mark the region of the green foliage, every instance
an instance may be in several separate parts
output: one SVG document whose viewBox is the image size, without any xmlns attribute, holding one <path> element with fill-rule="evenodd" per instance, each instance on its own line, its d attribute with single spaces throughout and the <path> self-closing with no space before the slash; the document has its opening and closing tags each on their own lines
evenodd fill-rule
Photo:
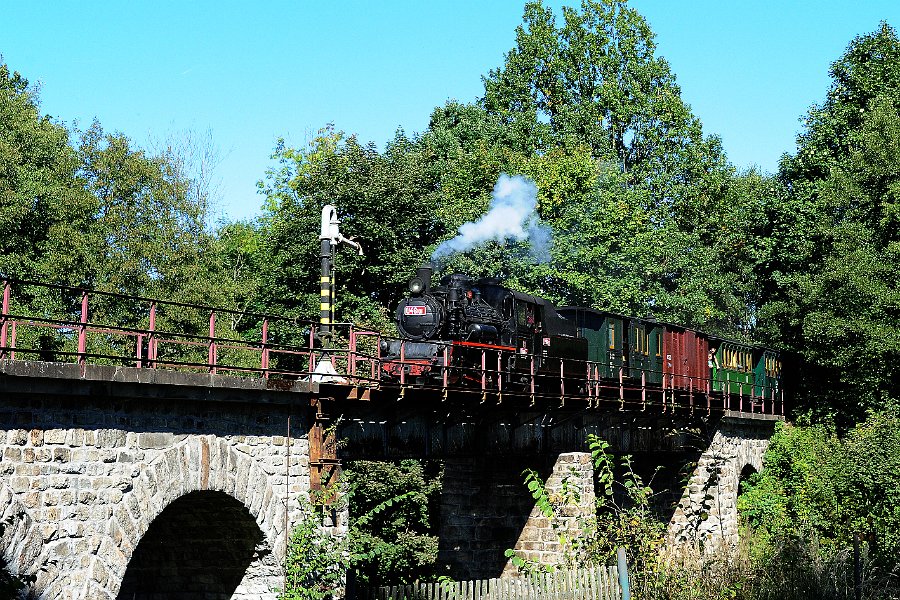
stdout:
<svg viewBox="0 0 900 600">
<path fill-rule="evenodd" d="M 800 427 L 785 425 L 778 427 L 765 458 L 766 469 L 752 477 L 739 501 L 739 509 L 748 526 L 756 530 L 771 547 L 790 545 L 810 532 L 825 559 L 850 547 L 856 534 L 868 543 L 873 565 L 889 572 L 900 568 L 900 478 L 900 422 L 895 409 L 871 415 L 840 439 L 823 426 Z"/>
<path fill-rule="evenodd" d="M 316 506 L 303 499 L 303 517 L 294 527 L 285 560 L 286 588 L 279 596 L 279 600 L 328 600 L 341 597 L 345 573 L 348 563 L 347 540 L 337 536 L 323 526 L 326 507 Z"/>
<path fill-rule="evenodd" d="M 356 461 L 346 470 L 336 488 L 345 491 L 341 498 L 330 497 L 331 504 L 325 504 L 323 497 L 313 503 L 303 498 L 304 518 L 294 528 L 285 564 L 288 586 L 280 597 L 284 600 L 329 600 L 342 594 L 346 573 L 352 570 L 358 583 L 369 586 L 409 583 L 436 578 L 437 542 L 434 510 L 441 484 L 441 473 L 418 461 L 404 460 L 399 463 Z M 338 536 L 324 524 L 333 524 L 335 511 L 346 505 L 350 514 L 349 530 L 347 536 Z"/>
<path fill-rule="evenodd" d="M 794 156 L 784 156 L 779 173 L 783 189 L 767 210 L 772 242 L 771 258 L 761 266 L 764 295 L 760 315 L 767 337 L 799 353 L 801 407 L 815 418 L 832 417 L 843 428 L 863 419 L 867 410 L 884 408 L 889 399 L 898 396 L 896 367 L 900 353 L 900 340 L 896 327 L 899 279 L 896 268 L 900 238 L 897 233 L 897 194 L 900 189 L 900 172 L 897 167 L 900 156 L 900 41 L 893 29 L 884 24 L 875 32 L 857 37 L 831 69 L 833 81 L 824 102 L 810 110 Z"/>
<path fill-rule="evenodd" d="M 78 176 L 79 158 L 68 142 L 68 130 L 40 114 L 36 91 L 29 88 L 28 81 L 0 61 L 0 275 L 22 278 L 80 283 L 94 258 L 88 232 L 97 208 L 97 199 L 87 192 Z"/>
<path fill-rule="evenodd" d="M 411 460 L 404 460 L 397 463 L 366 461 L 354 461 L 346 471 L 346 481 L 349 488 L 350 526 L 350 549 L 352 556 L 352 564 L 359 582 L 365 585 L 394 585 L 434 579 L 437 575 L 437 505 L 441 484 L 441 474 L 434 466 Z"/>
<path fill-rule="evenodd" d="M 349 236 L 357 236 L 367 254 L 363 258 L 347 248 L 338 252 L 335 269 L 337 282 L 336 305 L 338 321 L 354 320 L 364 325 L 382 328 L 388 320 L 382 310 L 398 301 L 412 272 L 426 257 L 423 249 L 437 239 L 434 184 L 422 167 L 422 156 L 401 132 L 381 155 L 373 145 L 363 146 L 355 139 L 326 127 L 307 149 L 295 149 L 279 144 L 274 157 L 279 164 L 260 185 L 266 199 L 262 246 L 268 264 L 260 285 L 260 305 L 272 312 L 308 317 L 318 313 L 319 279 L 319 235 L 322 206 L 329 204 L 338 206 L 342 232 Z"/>
<path fill-rule="evenodd" d="M 666 528 L 651 508 L 653 490 L 633 469 L 630 456 L 623 456 L 618 460 L 609 452 L 609 443 L 594 435 L 589 435 L 587 441 L 592 457 L 597 488 L 600 492 L 596 499 L 595 511 L 590 516 L 578 517 L 575 529 L 569 516 L 572 506 L 577 506 L 581 501 L 578 487 L 573 485 L 568 474 L 561 479 L 559 492 L 551 491 L 535 471 L 528 469 L 523 474 L 525 483 L 537 506 L 557 536 L 563 557 L 562 565 L 607 564 L 614 561 L 618 547 L 626 547 L 630 568 L 643 572 L 654 572 L 659 566 L 659 553 Z M 504 553 L 520 571 L 533 574 L 556 566 L 533 563 L 509 548 Z M 621 474 L 616 476 L 617 468 Z"/>
</svg>

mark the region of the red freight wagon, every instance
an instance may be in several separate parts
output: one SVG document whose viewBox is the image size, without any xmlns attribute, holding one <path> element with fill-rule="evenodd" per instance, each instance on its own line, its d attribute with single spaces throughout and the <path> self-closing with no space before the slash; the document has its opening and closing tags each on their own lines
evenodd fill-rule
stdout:
<svg viewBox="0 0 900 600">
<path fill-rule="evenodd" d="M 707 362 L 709 343 L 707 337 L 693 330 L 681 328 L 671 325 L 666 325 L 664 334 L 663 349 L 665 361 L 663 361 L 664 385 L 675 389 L 692 390 L 705 389 L 709 376 L 709 370 Z"/>
</svg>

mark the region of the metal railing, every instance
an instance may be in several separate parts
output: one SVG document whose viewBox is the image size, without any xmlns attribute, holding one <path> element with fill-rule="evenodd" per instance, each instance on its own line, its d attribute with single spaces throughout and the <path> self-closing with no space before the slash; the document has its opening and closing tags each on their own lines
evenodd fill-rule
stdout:
<svg viewBox="0 0 900 600">
<path fill-rule="evenodd" d="M 480 395 L 480 401 L 501 403 L 509 397 L 560 404 L 575 400 L 589 407 L 616 406 L 621 410 L 645 410 L 651 406 L 666 411 L 734 411 L 753 414 L 784 415 L 782 390 L 745 383 L 646 369 L 640 370 L 592 361 L 556 358 L 504 349 L 461 347 L 452 343 L 439 344 L 435 362 L 406 357 L 406 344 L 401 344 L 398 357 L 381 357 L 382 334 L 347 323 L 334 323 L 327 349 L 316 337 L 316 321 L 30 281 L 4 280 L 0 316 L 0 360 L 28 359 L 55 362 L 75 362 L 83 368 L 90 363 L 153 369 L 173 369 L 251 377 L 296 379 L 301 378 L 360 387 L 397 387 L 402 397 L 408 390 L 433 389 L 446 399 L 449 392 Z M 338 375 L 329 377 L 316 369 L 326 357 Z M 414 376 L 425 367 L 429 372 Z"/>
<path fill-rule="evenodd" d="M 374 381 L 378 371 L 374 356 L 357 352 L 361 339 L 377 337 L 377 333 L 358 329 L 351 323 L 334 324 L 336 347 L 325 350 L 315 339 L 315 321 L 258 313 L 24 280 L 5 280 L 3 284 L 3 298 L 0 313 L 0 360 L 32 359 L 54 362 L 74 362 L 82 366 L 92 363 L 155 369 L 164 368 L 268 378 L 272 376 L 310 376 L 324 353 L 345 372 L 360 380 Z M 369 362 L 364 370 L 359 361 Z"/>
</svg>

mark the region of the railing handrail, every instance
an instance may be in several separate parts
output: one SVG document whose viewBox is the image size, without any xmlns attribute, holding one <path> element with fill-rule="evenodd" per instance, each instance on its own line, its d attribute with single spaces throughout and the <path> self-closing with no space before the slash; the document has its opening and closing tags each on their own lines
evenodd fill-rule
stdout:
<svg viewBox="0 0 900 600">
<path fill-rule="evenodd" d="M 208 305 L 183 302 L 101 290 L 85 286 L 74 286 L 8 277 L 0 279 L 4 283 L 25 285 L 76 292 L 82 292 L 127 300 L 134 300 L 162 305 L 203 310 L 233 315 L 245 316 L 254 318 L 273 319 L 298 323 L 315 325 L 318 321 L 270 313 L 259 313 L 251 311 L 232 309 Z M 334 325 L 346 325 L 349 323 L 334 323 Z"/>
</svg>

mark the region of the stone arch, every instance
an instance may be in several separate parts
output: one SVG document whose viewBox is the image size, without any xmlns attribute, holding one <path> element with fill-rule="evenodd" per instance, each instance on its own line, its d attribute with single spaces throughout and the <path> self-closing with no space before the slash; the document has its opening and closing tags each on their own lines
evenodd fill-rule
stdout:
<svg viewBox="0 0 900 600">
<path fill-rule="evenodd" d="M 265 536 L 256 521 L 242 503 L 222 491 L 192 491 L 172 502 L 152 522 L 134 550 L 119 588 L 118 597 L 124 600 L 159 598 L 201 598 L 219 599 L 276 597 L 273 591 L 281 582 L 282 571 L 265 541 Z"/>
<path fill-rule="evenodd" d="M 262 533 L 260 555 L 270 555 L 277 565 L 281 565 L 284 554 L 283 536 L 285 515 L 284 490 L 278 491 L 273 484 L 273 478 L 264 468 L 260 459 L 238 449 L 233 441 L 211 435 L 190 437 L 160 452 L 133 474 L 130 489 L 123 490 L 122 500 L 114 508 L 98 553 L 108 577 L 104 587 L 114 595 L 118 592 L 134 552 L 155 520 L 172 504 L 194 492 L 218 492 L 231 498 L 246 509 Z M 291 501 L 291 518 L 296 503 Z M 98 583 L 103 582 L 93 574 Z"/>
<path fill-rule="evenodd" d="M 758 473 L 759 471 L 756 466 L 751 463 L 746 463 L 742 468 L 739 473 L 739 484 L 742 483 L 748 479 L 754 474 Z"/>
<path fill-rule="evenodd" d="M 762 469 L 764 455 L 769 443 L 770 425 L 768 429 L 753 422 L 737 421 L 725 421 L 717 427 L 708 446 L 701 455 L 669 525 L 669 538 L 673 545 L 697 549 L 704 553 L 712 553 L 735 548 L 738 543 L 739 530 L 737 504 L 743 472 L 747 466 L 757 471 Z"/>
</svg>

